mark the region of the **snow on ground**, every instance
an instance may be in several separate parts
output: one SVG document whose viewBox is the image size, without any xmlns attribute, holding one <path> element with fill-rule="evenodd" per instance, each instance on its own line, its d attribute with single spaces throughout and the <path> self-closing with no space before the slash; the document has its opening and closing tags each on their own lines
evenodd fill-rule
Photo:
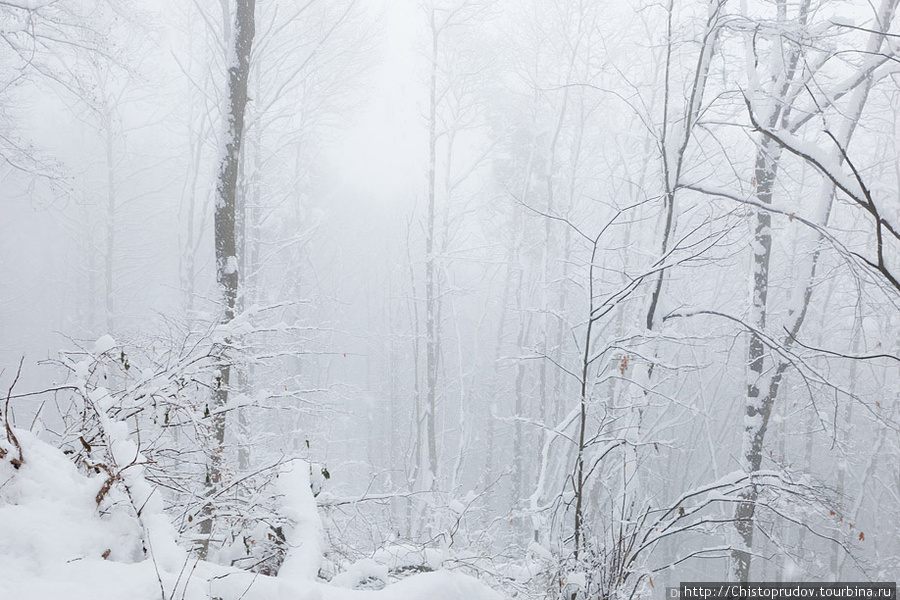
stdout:
<svg viewBox="0 0 900 600">
<path fill-rule="evenodd" d="M 99 515 L 95 498 L 105 479 L 101 476 L 88 477 L 80 473 L 64 454 L 26 431 L 16 431 L 26 462 L 16 471 L 7 460 L 0 460 L 0 599 L 32 600 L 158 600 L 163 597 L 187 600 L 280 600 L 501 600 L 501 596 L 475 579 L 459 573 L 443 571 L 415 575 L 377 591 L 347 589 L 310 580 L 309 571 L 297 565 L 275 578 L 199 561 L 184 553 L 181 566 L 166 561 L 144 558 L 141 527 L 125 507 Z M 309 485 L 302 468 L 288 471 L 284 485 L 294 489 L 294 504 L 286 508 L 298 513 L 296 528 L 318 521 L 308 513 L 315 508 L 312 495 L 296 494 L 297 485 Z M 300 551 L 296 557 L 304 556 L 312 547 Z"/>
</svg>

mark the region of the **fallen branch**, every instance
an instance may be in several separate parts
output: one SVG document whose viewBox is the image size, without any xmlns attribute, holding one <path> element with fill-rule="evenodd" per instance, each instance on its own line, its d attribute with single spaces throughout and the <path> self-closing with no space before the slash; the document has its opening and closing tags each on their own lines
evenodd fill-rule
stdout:
<svg viewBox="0 0 900 600">
<path fill-rule="evenodd" d="M 14 457 L 10 459 L 10 463 L 15 469 L 19 469 L 24 462 L 24 458 L 21 446 L 11 427 L 9 419 L 9 408 L 13 390 L 20 377 L 24 359 L 24 355 L 20 360 L 15 377 L 8 391 L 4 409 L 4 422 L 7 439 L 17 451 L 19 457 Z M 5 458 L 8 453 L 6 449 L 0 448 L 0 459 Z"/>
</svg>

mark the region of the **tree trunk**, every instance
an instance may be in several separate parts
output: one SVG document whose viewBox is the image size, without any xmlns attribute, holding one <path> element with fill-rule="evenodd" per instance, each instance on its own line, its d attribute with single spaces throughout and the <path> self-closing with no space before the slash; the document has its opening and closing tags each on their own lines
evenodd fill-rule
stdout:
<svg viewBox="0 0 900 600">
<path fill-rule="evenodd" d="M 106 234 L 105 279 L 105 300 L 106 332 L 112 333 L 115 326 L 114 275 L 115 240 L 117 203 L 114 146 L 114 135 L 112 129 L 112 109 L 108 106 L 104 106 L 106 113 L 103 118 L 104 123 L 105 135 L 107 178 L 107 211 Z"/>
<path fill-rule="evenodd" d="M 436 443 L 436 402 L 439 354 L 438 349 L 438 324 L 436 319 L 438 301 L 435 279 L 435 242 L 437 119 L 437 69 L 439 32 L 435 20 L 435 10 L 431 11 L 432 50 L 431 59 L 429 116 L 429 156 L 427 189 L 428 199 L 426 223 L 425 289 L 426 295 L 426 381 L 425 428 L 427 460 L 423 464 L 430 472 L 424 475 L 427 489 L 433 489 L 438 467 Z"/>
<path fill-rule="evenodd" d="M 248 96 L 248 85 L 251 49 L 255 32 L 255 0 L 236 0 L 233 53 L 230 57 L 227 78 L 227 107 L 224 143 L 217 180 L 214 222 L 216 277 L 222 303 L 221 325 L 226 325 L 234 319 L 239 280 L 236 241 L 236 203 L 239 160 L 244 131 L 244 119 Z M 231 371 L 231 360 L 227 340 L 216 349 L 218 365 L 213 394 L 206 411 L 212 443 L 211 454 L 208 460 L 206 479 L 207 495 L 211 498 L 220 489 L 223 476 L 225 429 L 226 423 L 225 412 L 221 410 L 227 404 Z M 201 531 L 206 536 L 201 553 L 207 554 L 212 527 L 211 504 L 205 506 L 206 517 L 202 523 Z"/>
<path fill-rule="evenodd" d="M 784 373 L 790 364 L 780 360 L 770 376 L 764 378 L 763 341 L 752 331 L 748 354 L 749 366 L 744 430 L 741 453 L 742 467 L 750 474 L 760 469 L 766 430 Z M 761 209 L 757 214 L 756 237 L 754 247 L 754 268 L 751 324 L 760 332 L 765 328 L 768 284 L 768 267 L 771 251 L 770 213 Z M 754 485 L 744 491 L 735 510 L 735 526 L 740 545 L 732 551 L 728 574 L 733 581 L 749 581 L 755 512 L 759 492 Z M 845 160 L 841 150 L 848 147 L 872 85 L 872 78 L 869 74 L 853 92 L 843 125 L 834 137 L 839 148 L 831 148 L 832 162 L 840 164 Z M 756 163 L 757 200 L 762 204 L 770 206 L 780 150 L 772 147 L 768 135 L 760 145 Z M 792 306 L 788 314 L 795 315 L 783 344 L 787 348 L 791 347 L 805 319 L 812 293 L 820 252 L 818 248 L 813 252 L 806 276 L 801 280 L 804 290 L 800 306 Z M 825 181 L 820 194 L 818 221 L 822 225 L 827 225 L 836 189 L 831 181 Z M 775 91 L 779 98 L 784 99 L 798 64 L 801 49 L 794 47 L 789 53 L 787 70 Z M 762 120 L 771 130 L 787 119 L 791 107 L 782 103 Z M 890 24 L 898 0 L 885 0 L 879 10 L 880 24 L 883 32 Z M 884 39 L 883 34 L 873 30 L 867 45 L 867 54 L 877 53 Z M 810 4 L 806 0 L 800 7 L 798 17 L 800 23 L 805 24 Z M 784 1 L 779 3 L 779 20 L 787 19 Z M 760 395 L 760 389 L 766 389 L 765 397 Z M 768 160 L 763 154 L 771 154 Z"/>
<path fill-rule="evenodd" d="M 761 338 L 755 332 L 751 332 L 748 353 L 748 372 L 741 460 L 741 466 L 746 472 L 751 473 L 759 470 L 765 433 L 774 397 L 760 398 L 760 386 L 764 370 L 765 346 Z M 771 216 L 768 211 L 758 210 L 755 216 L 751 311 L 750 322 L 759 331 L 765 330 L 767 312 L 769 269 L 772 242 L 771 233 Z M 758 490 L 751 485 L 741 495 L 741 501 L 735 510 L 735 526 L 741 545 L 733 550 L 731 558 L 731 573 L 734 581 L 748 582 L 753 535 L 755 506 Z M 763 140 L 757 154 L 755 168 L 756 192 L 757 200 L 764 205 L 771 204 L 780 153 L 767 140 Z"/>
</svg>

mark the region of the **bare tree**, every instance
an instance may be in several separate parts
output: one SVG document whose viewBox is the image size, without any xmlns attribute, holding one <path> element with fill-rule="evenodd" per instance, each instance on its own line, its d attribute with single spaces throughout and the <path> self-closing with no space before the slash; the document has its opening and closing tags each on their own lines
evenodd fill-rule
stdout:
<svg viewBox="0 0 900 600">
<path fill-rule="evenodd" d="M 484 156 L 463 168 L 459 174 L 455 173 L 454 157 L 456 137 L 460 130 L 471 125 L 470 106 L 459 107 L 467 102 L 465 84 L 444 63 L 453 54 L 451 30 L 468 27 L 492 2 L 481 0 L 465 0 L 450 3 L 430 2 L 426 5 L 429 40 L 428 54 L 429 66 L 427 127 L 428 131 L 428 156 L 426 180 L 424 287 L 424 335 L 425 339 L 424 384 L 424 399 L 419 393 L 415 396 L 422 405 L 415 408 L 417 435 L 414 487 L 420 491 L 435 491 L 440 467 L 437 419 L 439 399 L 439 376 L 443 354 L 441 338 L 442 300 L 442 273 L 446 267 L 439 258 L 448 251 L 451 235 L 450 210 L 452 193 L 480 164 Z M 443 186 L 439 177 L 438 169 L 443 169 Z M 443 216 L 439 213 L 443 200 Z"/>
<path fill-rule="evenodd" d="M 833 91 L 827 92 L 824 98 L 812 98 L 812 110 L 799 107 L 803 92 L 810 90 L 816 75 L 832 55 L 827 52 L 813 59 L 802 39 L 809 26 L 810 4 L 801 2 L 794 17 L 789 17 L 786 2 L 777 3 L 776 23 L 744 32 L 750 84 L 749 96 L 746 100 L 753 128 L 761 134 L 755 160 L 753 182 L 754 232 L 752 284 L 744 429 L 740 454 L 743 467 L 749 474 L 761 470 L 766 433 L 785 373 L 794 363 L 783 354 L 794 345 L 808 312 L 815 285 L 822 243 L 828 241 L 823 228 L 827 227 L 836 188 L 844 190 L 829 174 L 846 160 L 846 151 L 874 83 L 875 71 L 885 60 L 881 50 L 897 4 L 896 0 L 885 0 L 878 10 L 876 27 L 869 32 L 866 54 L 872 58 Z M 779 356 L 771 366 L 765 360 L 774 340 L 766 331 L 769 311 L 770 264 L 772 259 L 772 223 L 773 199 L 783 149 L 801 157 L 822 170 L 826 177 L 818 194 L 815 212 L 810 220 L 819 244 L 804 266 L 802 278 L 794 284 L 798 290 L 790 307 L 784 333 L 777 343 Z M 742 500 L 735 508 L 735 526 L 738 539 L 730 558 L 729 577 L 739 581 L 749 580 L 754 535 L 757 494 L 756 486 L 748 486 L 742 493 Z M 826 153 L 812 157 L 800 148 L 793 134 L 844 96 L 848 98 L 837 133 L 824 131 L 834 144 Z M 764 76 L 759 73 L 756 45 L 761 28 L 772 38 L 771 72 Z M 878 258 L 866 262 L 890 282 L 895 282 L 881 255 L 883 246 L 878 243 Z M 856 201 L 877 218 L 876 234 L 881 240 L 882 220 L 871 198 L 860 197 Z M 694 189 L 710 193 L 708 188 L 688 185 Z M 734 193 L 725 197 L 738 198 Z"/>
<path fill-rule="evenodd" d="M 255 34 L 255 0 L 237 0 L 235 12 L 233 52 L 230 56 L 227 81 L 227 106 L 222 153 L 217 177 L 214 228 L 216 267 L 216 278 L 221 296 L 222 308 L 221 324 L 226 337 L 218 350 L 219 363 L 212 396 L 207 404 L 206 415 L 210 422 L 210 433 L 212 444 L 206 476 L 206 484 L 212 496 L 222 487 L 224 474 L 226 415 L 224 409 L 228 402 L 232 367 L 227 326 L 234 319 L 239 283 L 236 237 L 236 201 L 241 148 L 244 137 L 244 123 L 248 97 L 248 86 L 251 50 Z M 212 521 L 209 515 L 204 522 L 203 533 L 209 535 L 212 531 Z M 208 536 L 203 547 L 205 552 L 209 544 Z"/>
</svg>

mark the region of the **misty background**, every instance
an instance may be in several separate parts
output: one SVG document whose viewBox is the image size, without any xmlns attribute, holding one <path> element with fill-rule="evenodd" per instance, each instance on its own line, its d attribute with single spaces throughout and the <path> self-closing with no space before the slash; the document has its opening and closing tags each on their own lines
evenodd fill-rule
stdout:
<svg viewBox="0 0 900 600">
<path fill-rule="evenodd" d="M 59 388 L 74 377 L 62 353 L 106 354 L 116 368 L 103 385 L 124 402 L 142 367 L 166 372 L 169 350 L 226 343 L 232 372 L 222 445 L 230 482 L 295 453 L 329 476 L 314 485 L 327 543 L 318 575 L 324 582 L 398 548 L 413 558 L 390 574 L 461 568 L 511 597 L 647 597 L 683 580 L 888 580 L 900 570 L 899 285 L 900 149 L 897 1 L 814 0 L 599 2 L 576 0 L 349 0 L 258 3 L 237 192 L 237 315 L 224 324 L 214 242 L 217 175 L 225 141 L 226 69 L 233 53 L 234 3 L 166 0 L 14 2 L 0 6 L 6 46 L 0 53 L 0 246 L 2 387 L 8 387 L 24 355 L 17 393 Z M 187 546 L 197 543 L 200 506 L 183 498 L 202 495 L 201 460 L 182 467 L 168 452 L 188 447 L 207 455 L 200 435 L 169 433 L 169 412 L 123 416 L 133 435 L 157 426 L 150 483 L 195 472 L 193 483 L 166 493 L 166 509 Z M 59 390 L 11 400 L 13 425 L 76 452 L 84 433 Z M 235 565 L 243 537 L 269 517 L 237 523 L 226 510 L 201 551 L 213 562 Z M 217 370 L 205 370 L 179 402 L 200 422 Z M 347 586 L 373 586 L 367 571 Z"/>
</svg>

